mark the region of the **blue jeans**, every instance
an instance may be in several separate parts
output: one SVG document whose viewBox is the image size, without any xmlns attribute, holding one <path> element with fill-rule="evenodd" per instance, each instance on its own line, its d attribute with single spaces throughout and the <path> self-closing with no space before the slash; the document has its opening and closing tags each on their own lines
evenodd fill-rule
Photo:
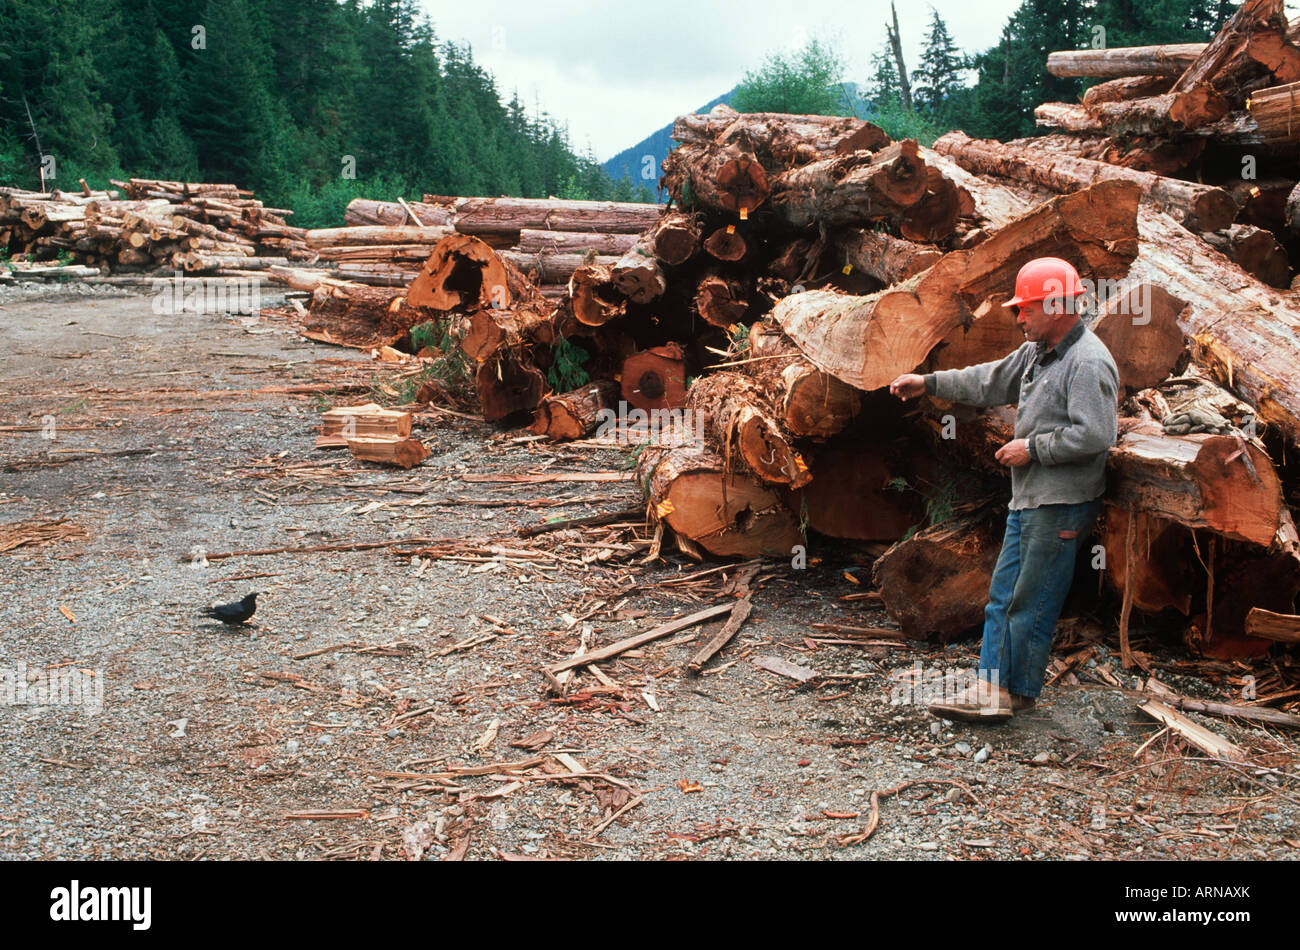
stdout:
<svg viewBox="0 0 1300 950">
<path fill-rule="evenodd" d="M 979 665 L 980 678 L 1020 696 L 1037 697 L 1041 692 L 1056 623 L 1071 585 L 1077 554 L 1087 538 L 1099 512 L 1101 499 L 1077 504 L 1052 504 L 1008 513 L 1003 545 L 992 576 L 985 618 Z"/>
</svg>

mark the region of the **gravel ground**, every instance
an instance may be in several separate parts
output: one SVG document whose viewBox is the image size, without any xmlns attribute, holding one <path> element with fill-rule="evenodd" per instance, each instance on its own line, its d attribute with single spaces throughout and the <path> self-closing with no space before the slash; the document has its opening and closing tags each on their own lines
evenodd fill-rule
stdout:
<svg viewBox="0 0 1300 950">
<path fill-rule="evenodd" d="M 691 579 L 704 568 L 674 556 L 644 566 L 644 538 L 620 527 L 562 531 L 520 541 L 519 526 L 637 506 L 640 497 L 631 480 L 515 484 L 474 480 L 490 473 L 631 471 L 622 451 L 550 446 L 448 414 L 420 417 L 432 457 L 411 473 L 381 469 L 312 447 L 321 407 L 355 398 L 283 391 L 313 383 L 378 385 L 392 373 L 349 352 L 308 343 L 274 315 L 154 315 L 149 297 L 65 288 L 0 288 L 0 316 L 7 344 L 0 356 L 0 525 L 64 518 L 87 534 L 0 553 L 0 666 L 37 680 L 51 669 L 92 671 L 104 697 L 98 713 L 72 705 L 9 704 L 0 714 L 0 855 L 12 858 L 800 858 L 1292 858 L 1300 856 L 1300 792 L 1293 738 L 1204 718 L 1203 723 L 1252 753 L 1248 769 L 1202 762 L 1166 734 L 1139 751 L 1156 730 L 1124 690 L 1138 685 L 1101 651 L 1075 685 L 1052 685 L 1037 709 L 1002 727 L 969 727 L 937 721 L 920 705 L 890 703 L 901 676 L 916 668 L 971 666 L 978 645 L 822 646 L 813 640 L 812 622 L 888 625 L 885 614 L 839 598 L 858 590 L 844 574 L 868 575 L 846 550 L 813 545 L 809 570 L 767 564 L 752 580 L 754 611 L 736 639 L 699 679 L 683 673 L 702 628 L 659 641 L 599 667 L 612 686 L 582 669 L 563 698 L 550 694 L 538 668 L 576 651 L 585 626 L 593 648 L 718 601 L 745 572 L 736 566 Z M 218 558 L 224 552 L 413 539 L 470 539 L 439 557 L 400 556 L 394 548 Z M 235 599 L 262 590 L 254 625 L 230 631 L 200 617 L 202 606 Z M 807 686 L 754 667 L 757 656 L 776 656 L 824 674 Z M 1161 678 L 1189 694 L 1224 698 L 1219 686 L 1179 674 L 1171 644 Z M 530 549 L 531 557 L 480 555 L 487 543 Z M 474 767 L 542 758 L 527 772 Z M 540 752 L 509 744 L 548 731 Z M 879 826 L 867 837 L 874 799 Z"/>
</svg>

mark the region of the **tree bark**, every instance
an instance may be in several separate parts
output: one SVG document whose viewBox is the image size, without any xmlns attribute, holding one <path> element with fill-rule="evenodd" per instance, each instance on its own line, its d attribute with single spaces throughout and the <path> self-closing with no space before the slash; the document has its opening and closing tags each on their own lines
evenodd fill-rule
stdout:
<svg viewBox="0 0 1300 950">
<path fill-rule="evenodd" d="M 672 138 L 685 144 L 739 144 L 750 150 L 771 176 L 803 164 L 862 149 L 876 151 L 889 145 L 889 138 L 879 127 L 859 119 L 846 117 L 763 113 L 740 114 L 724 106 L 705 114 L 692 114 L 679 117 L 674 123 Z"/>
<path fill-rule="evenodd" d="M 308 246 L 318 248 L 365 245 L 391 245 L 402 244 L 433 245 L 454 232 L 450 227 L 386 226 L 350 226 L 341 228 L 307 230 L 305 239 Z"/>
<path fill-rule="evenodd" d="M 805 227 L 815 224 L 828 228 L 854 226 L 898 214 L 924 197 L 928 183 L 925 164 L 919 156 L 916 140 L 905 140 L 874 154 L 857 153 L 804 166 L 782 174 L 773 182 L 771 204 L 773 210 L 784 223 L 793 227 Z"/>
<path fill-rule="evenodd" d="M 1050 53 L 1047 60 L 1047 70 L 1051 75 L 1060 77 L 1113 78 L 1144 76 L 1180 77 L 1207 47 L 1205 43 L 1190 43 L 1118 48 L 1097 50 L 1059 51 Z"/>
<path fill-rule="evenodd" d="M 879 280 L 887 286 L 902 282 L 933 265 L 944 255 L 937 247 L 892 236 L 885 232 L 862 229 L 852 229 L 843 233 L 839 239 L 845 263 Z"/>
<path fill-rule="evenodd" d="M 413 439 L 361 437 L 347 440 L 347 446 L 354 457 L 367 461 L 397 466 L 406 469 L 412 468 L 430 455 L 429 449 L 420 441 Z"/>
<path fill-rule="evenodd" d="M 513 249 L 523 254 L 539 254 L 560 255 L 593 253 L 600 256 L 621 256 L 633 247 L 640 240 L 637 234 L 592 233 L 532 229 L 521 230 L 518 245 Z"/>
<path fill-rule="evenodd" d="M 1085 91 L 1082 101 L 1085 108 L 1090 109 L 1103 103 L 1120 102 L 1161 95 L 1169 91 L 1176 78 L 1175 76 L 1127 76 L 1102 82 Z"/>
<path fill-rule="evenodd" d="M 696 145 L 684 145 L 670 153 L 663 163 L 663 185 L 682 209 L 692 211 L 703 208 L 745 215 L 766 203 L 771 190 L 767 173 L 757 160 L 734 145 Z"/>
<path fill-rule="evenodd" d="M 1019 148 L 994 142 L 973 140 L 959 132 L 950 132 L 935 142 L 935 150 L 951 156 L 971 171 L 1028 182 L 1059 193 L 1069 193 L 1101 181 L 1122 180 L 1136 183 L 1151 204 L 1159 210 L 1166 210 L 1188 226 L 1203 230 L 1219 230 L 1229 226 L 1236 214 L 1236 206 L 1229 195 L 1221 189 L 1114 166 L 1091 160 L 1040 152 L 1030 148 Z"/>
<path fill-rule="evenodd" d="M 1286 40 L 1287 26 L 1283 0 L 1246 0 L 1174 84 L 1172 92 L 1186 92 L 1203 83 L 1212 83 L 1223 96 L 1236 96 L 1253 79 L 1271 74 L 1282 84 L 1300 80 L 1300 52 Z"/>
<path fill-rule="evenodd" d="M 1179 324 L 1190 339 L 1192 358 L 1211 371 L 1220 382 L 1256 409 L 1260 423 L 1277 424 L 1288 439 L 1300 444 L 1300 370 L 1296 368 L 1295 341 L 1300 335 L 1300 318 L 1285 297 L 1262 284 L 1165 215 L 1143 209 L 1139 214 L 1140 251 L 1129 277 L 1136 281 L 1151 281 L 1188 303 Z"/>
<path fill-rule="evenodd" d="M 600 380 L 564 394 L 547 396 L 543 399 L 537 409 L 530 431 L 547 436 L 556 441 L 580 439 L 595 431 L 600 421 L 601 412 L 615 406 L 619 397 L 620 389 L 618 383 L 611 380 Z"/>
<path fill-rule="evenodd" d="M 461 197 L 425 195 L 424 202 L 448 209 L 450 223 L 462 234 L 497 234 L 516 235 L 527 229 L 640 234 L 657 222 L 664 209 L 664 205 L 624 202 L 515 198 Z"/>
<path fill-rule="evenodd" d="M 408 207 L 424 226 L 441 226 L 450 225 L 452 216 L 445 207 L 408 201 L 405 208 L 401 203 L 355 198 L 346 207 L 344 221 L 346 226 L 420 227 L 408 211 Z"/>
<path fill-rule="evenodd" d="M 686 410 L 699 415 L 711 449 L 727 462 L 738 456 L 747 472 L 762 483 L 798 488 L 808 483 L 812 477 L 802 458 L 792 447 L 769 409 L 767 396 L 752 379 L 735 372 L 716 372 L 700 378 L 690 389 L 686 401 Z"/>
<path fill-rule="evenodd" d="M 1195 130 L 1226 117 L 1229 111 L 1229 102 L 1206 82 L 1195 85 L 1184 91 L 1173 91 L 1160 95 L 1124 101 L 1099 103 L 1087 108 L 1111 136 L 1145 135 L 1174 135 Z"/>
</svg>

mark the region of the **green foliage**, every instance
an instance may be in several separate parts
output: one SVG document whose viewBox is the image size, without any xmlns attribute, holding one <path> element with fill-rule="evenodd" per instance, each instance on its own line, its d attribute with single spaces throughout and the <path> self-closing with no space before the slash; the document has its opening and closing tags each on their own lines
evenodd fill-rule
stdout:
<svg viewBox="0 0 1300 950">
<path fill-rule="evenodd" d="M 938 11 L 931 6 L 931 19 L 928 29 L 920 67 L 914 71 L 912 79 L 914 99 L 917 106 L 933 115 L 941 114 L 960 84 L 960 72 L 965 63 L 965 57 L 961 54 Z"/>
<path fill-rule="evenodd" d="M 741 358 L 750 351 L 750 335 L 751 327 L 746 324 L 737 324 L 729 331 L 730 345 L 730 351 L 733 357 Z"/>
<path fill-rule="evenodd" d="M 878 105 L 870 120 L 881 128 L 895 141 L 914 137 L 923 146 L 929 146 L 948 128 L 925 111 L 907 110 L 897 99 L 886 101 Z"/>
<path fill-rule="evenodd" d="M 560 339 L 553 352 L 554 362 L 547 374 L 547 381 L 556 393 L 569 392 L 590 382 L 590 374 L 582 367 L 590 358 L 589 352 L 565 339 Z"/>
<path fill-rule="evenodd" d="M 129 176 L 234 182 L 257 191 L 268 204 L 298 211 L 292 223 L 303 227 L 338 226 L 347 202 L 358 195 L 388 200 L 430 192 L 653 201 L 647 189 L 612 183 L 591 154 L 574 154 L 565 125 L 542 110 L 527 111 L 517 95 L 503 102 L 492 76 L 474 60 L 470 47 L 441 42 L 416 0 L 0 0 L 0 183 L 37 188 L 42 154 L 56 159 L 57 185 L 84 177 L 96 188 Z"/>
<path fill-rule="evenodd" d="M 443 330 L 439 323 L 431 320 L 413 327 L 410 331 L 413 351 L 418 352 L 426 347 L 435 346 L 442 338 Z"/>
<path fill-rule="evenodd" d="M 733 99 L 732 105 L 739 112 L 780 112 L 802 114 L 837 115 L 844 110 L 843 98 L 838 85 L 844 74 L 844 61 L 836 48 L 813 38 L 795 53 L 770 53 L 759 69 L 747 72 Z"/>
</svg>

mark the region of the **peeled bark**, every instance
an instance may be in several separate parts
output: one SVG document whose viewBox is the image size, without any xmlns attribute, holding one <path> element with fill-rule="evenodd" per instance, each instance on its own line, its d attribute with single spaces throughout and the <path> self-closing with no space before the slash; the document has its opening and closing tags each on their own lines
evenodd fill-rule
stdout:
<svg viewBox="0 0 1300 950">
<path fill-rule="evenodd" d="M 1000 537 L 993 526 L 983 521 L 960 519 L 926 529 L 894 545 L 879 558 L 873 567 L 873 580 L 883 597 L 885 609 L 907 637 L 921 640 L 934 634 L 946 641 L 978 628 L 983 621 L 993 569 L 1000 551 Z"/>
<path fill-rule="evenodd" d="M 974 320 L 974 311 L 991 297 L 1012 287 L 1019 268 L 1030 260 L 1048 253 L 1070 260 L 1080 272 L 1096 279 L 1122 276 L 1136 253 L 1136 211 L 1139 190 L 1126 182 L 1104 182 L 1080 194 L 1058 197 L 1009 225 L 973 249 L 953 251 L 919 275 L 888 290 L 862 297 L 817 290 L 787 297 L 778 303 L 772 315 L 816 367 L 859 389 L 873 390 L 920 365 L 933 347 L 958 326 Z"/>
<path fill-rule="evenodd" d="M 726 471 L 722 459 L 702 448 L 683 448 L 666 451 L 647 449 L 638 459 L 637 480 L 647 487 L 651 509 L 655 517 L 674 531 L 715 556 L 790 558 L 795 547 L 805 542 L 793 515 L 776 493 L 744 474 Z"/>
<path fill-rule="evenodd" d="M 546 396 L 538 407 L 530 431 L 547 436 L 556 441 L 580 439 L 595 431 L 599 424 L 602 412 L 616 405 L 619 395 L 619 384 L 611 380 L 600 380 L 565 394 Z"/>
<path fill-rule="evenodd" d="M 802 458 L 792 447 L 768 408 L 766 396 L 751 378 L 732 372 L 718 372 L 702 377 L 691 387 L 686 400 L 686 410 L 699 415 L 711 449 L 735 467 L 734 459 L 741 461 L 745 470 L 762 483 L 800 488 L 813 478 Z"/>
<path fill-rule="evenodd" d="M 757 380 L 761 388 L 770 395 L 781 423 L 791 435 L 822 441 L 842 431 L 857 417 L 861 408 L 861 394 L 858 390 L 819 370 L 805 359 L 796 345 L 774 324 L 763 322 L 751 327 L 749 338 L 751 359 L 742 365 L 742 370 Z"/>
<path fill-rule="evenodd" d="M 703 208 L 739 214 L 743 217 L 766 203 L 771 190 L 767 173 L 756 159 L 732 145 L 683 145 L 670 153 L 663 163 L 663 184 L 682 209 L 691 210 Z"/>
<path fill-rule="evenodd" d="M 815 224 L 829 228 L 857 225 L 898 214 L 924 197 L 928 183 L 926 167 L 919 155 L 916 140 L 905 140 L 874 154 L 857 153 L 808 165 L 782 174 L 773 182 L 771 204 L 773 210 L 784 223 L 793 227 L 805 227 Z"/>
<path fill-rule="evenodd" d="M 644 410 L 682 408 L 686 401 L 686 366 L 682 350 L 677 344 L 669 344 L 633 354 L 624 361 L 621 377 L 623 399 L 636 408 Z"/>
</svg>

